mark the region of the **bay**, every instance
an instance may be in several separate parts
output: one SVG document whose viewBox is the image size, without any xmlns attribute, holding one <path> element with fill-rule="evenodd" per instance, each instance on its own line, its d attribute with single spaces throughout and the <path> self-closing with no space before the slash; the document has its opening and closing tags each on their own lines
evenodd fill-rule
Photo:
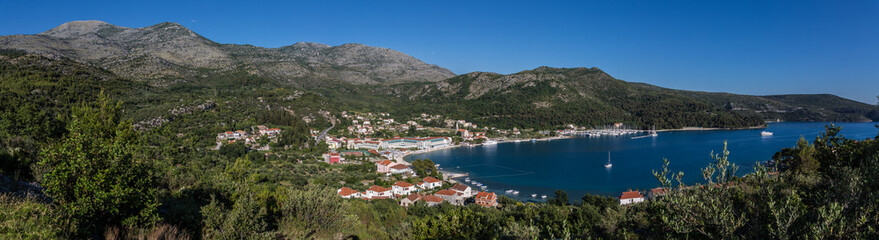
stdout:
<svg viewBox="0 0 879 240">
<path fill-rule="evenodd" d="M 724 141 L 728 141 L 729 160 L 740 166 L 737 176 L 752 172 L 755 163 L 770 160 L 773 154 L 786 147 L 792 147 L 801 136 L 811 142 L 831 123 L 815 122 L 784 122 L 780 123 L 770 123 L 766 129 L 689 131 L 660 132 L 658 136 L 633 139 L 629 136 L 582 137 L 548 141 L 536 141 L 508 142 L 484 146 L 455 148 L 407 156 L 405 160 L 430 159 L 439 165 L 443 170 L 468 173 L 470 179 L 488 185 L 488 190 L 524 201 L 542 201 L 540 194 L 552 197 L 555 190 L 566 190 L 572 201 L 587 193 L 617 197 L 623 190 L 645 190 L 659 186 L 651 171 L 661 169 L 664 157 L 670 161 L 669 167 L 673 172 L 684 171 L 684 181 L 689 184 L 702 182 L 701 171 L 711 161 L 710 152 L 720 152 Z M 836 123 L 842 127 L 841 135 L 851 139 L 864 139 L 877 137 L 876 123 Z M 609 151 L 613 165 L 610 169 L 605 166 Z M 504 193 L 510 189 L 521 191 L 518 195 Z M 774 132 L 773 136 L 761 136 L 760 131 Z M 537 198 L 530 197 L 531 193 L 538 194 Z"/>
</svg>

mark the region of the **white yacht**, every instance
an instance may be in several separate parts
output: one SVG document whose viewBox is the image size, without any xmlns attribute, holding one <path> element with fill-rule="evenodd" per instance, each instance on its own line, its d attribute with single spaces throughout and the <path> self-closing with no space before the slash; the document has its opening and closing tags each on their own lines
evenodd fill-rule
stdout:
<svg viewBox="0 0 879 240">
<path fill-rule="evenodd" d="M 611 160 L 610 157 L 610 152 L 608 152 L 608 160 L 606 164 L 604 166 L 607 168 L 611 168 L 612 166 Z"/>
<path fill-rule="evenodd" d="M 772 136 L 773 134 L 772 132 L 764 131 L 762 131 L 761 134 L 761 136 Z"/>
</svg>

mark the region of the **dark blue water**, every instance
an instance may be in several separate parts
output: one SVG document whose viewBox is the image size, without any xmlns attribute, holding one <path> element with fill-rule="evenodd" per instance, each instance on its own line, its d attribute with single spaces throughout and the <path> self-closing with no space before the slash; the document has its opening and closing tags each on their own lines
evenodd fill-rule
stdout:
<svg viewBox="0 0 879 240">
<path fill-rule="evenodd" d="M 631 139 L 632 136 L 604 137 L 586 137 L 549 141 L 506 143 L 475 147 L 464 147 L 408 156 L 405 160 L 430 159 L 446 170 L 469 173 L 471 179 L 487 185 L 487 190 L 502 194 L 508 189 L 517 189 L 520 193 L 516 198 L 527 201 L 532 193 L 552 197 L 555 190 L 566 190 L 572 199 L 577 199 L 585 193 L 615 196 L 628 189 L 638 189 L 643 190 L 657 187 L 658 183 L 650 170 L 661 170 L 662 158 L 668 158 L 672 172 L 684 171 L 687 184 L 703 181 L 700 169 L 711 163 L 710 152 L 720 152 L 724 140 L 728 141 L 729 160 L 740 166 L 738 176 L 752 172 L 755 162 L 770 160 L 774 153 L 785 147 L 793 147 L 801 135 L 811 142 L 830 123 L 771 123 L 766 131 L 774 132 L 773 136 L 761 136 L 762 129 L 752 130 L 731 130 L 660 132 L 658 137 Z M 839 123 L 843 127 L 841 134 L 849 139 L 863 139 L 877 137 L 876 123 Z M 605 169 L 609 150 L 614 166 Z"/>
</svg>

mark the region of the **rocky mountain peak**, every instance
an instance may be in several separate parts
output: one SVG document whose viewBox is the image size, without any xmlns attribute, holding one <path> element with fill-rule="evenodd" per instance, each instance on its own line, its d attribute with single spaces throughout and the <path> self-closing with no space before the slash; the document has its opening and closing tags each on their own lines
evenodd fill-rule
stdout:
<svg viewBox="0 0 879 240">
<path fill-rule="evenodd" d="M 68 22 L 39 34 L 40 35 L 48 36 L 58 38 L 73 38 L 93 34 L 100 34 L 107 31 L 120 31 L 128 28 L 117 26 L 102 21 L 94 20 L 87 20 L 83 21 L 76 21 Z"/>
<path fill-rule="evenodd" d="M 38 35 L 24 35 L 0 36 L 0 45 L 6 47 L 44 55 L 60 56 L 97 65 L 124 77 L 137 80 L 150 81 L 152 85 L 163 86 L 180 82 L 197 81 L 246 69 L 248 74 L 304 87 L 318 87 L 337 82 L 356 84 L 388 84 L 408 82 L 436 82 L 455 76 L 453 72 L 435 65 L 425 63 L 413 57 L 395 50 L 352 43 L 336 46 L 314 43 L 302 42 L 279 48 L 264 48 L 246 45 L 218 44 L 177 23 L 165 22 L 142 28 L 126 28 L 99 21 L 77 21 L 64 24 Z"/>
</svg>

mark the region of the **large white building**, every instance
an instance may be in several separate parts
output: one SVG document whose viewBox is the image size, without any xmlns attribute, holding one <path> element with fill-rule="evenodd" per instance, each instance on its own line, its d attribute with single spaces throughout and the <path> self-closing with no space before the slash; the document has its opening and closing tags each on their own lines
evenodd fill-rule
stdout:
<svg viewBox="0 0 879 240">
<path fill-rule="evenodd" d="M 427 149 L 445 147 L 449 146 L 452 142 L 450 138 L 446 137 L 438 137 L 416 138 L 404 138 L 396 137 L 398 138 L 385 139 L 381 140 L 379 147 L 383 149 Z"/>
</svg>

